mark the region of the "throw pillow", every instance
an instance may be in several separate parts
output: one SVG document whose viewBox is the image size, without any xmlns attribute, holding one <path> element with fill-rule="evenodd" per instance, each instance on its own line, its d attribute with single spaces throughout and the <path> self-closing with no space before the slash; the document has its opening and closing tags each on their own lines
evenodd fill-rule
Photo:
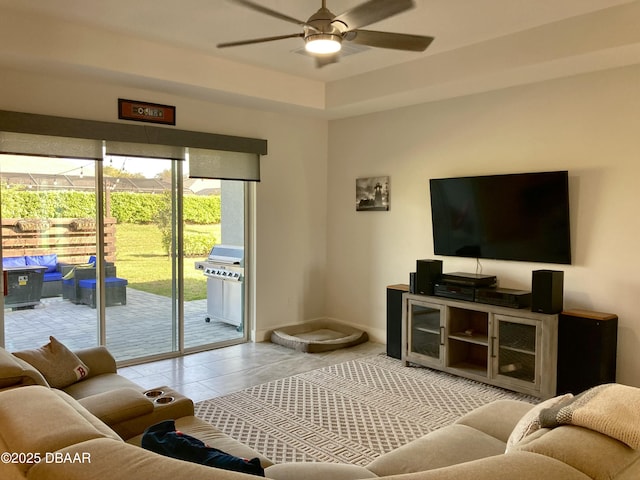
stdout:
<svg viewBox="0 0 640 480">
<path fill-rule="evenodd" d="M 63 276 L 63 280 L 70 280 L 74 278 L 76 269 L 85 269 L 94 268 L 94 264 L 79 264 L 74 266 Z"/>
<path fill-rule="evenodd" d="M 540 413 L 544 410 L 561 404 L 572 399 L 573 395 L 570 393 L 567 394 L 551 398 L 544 401 L 537 405 L 524 415 L 516 425 L 507 442 L 506 451 L 507 452 L 516 444 L 522 440 L 527 436 L 533 433 L 541 428 Z"/>
<path fill-rule="evenodd" d="M 51 387 L 56 388 L 64 388 L 86 377 L 89 372 L 89 368 L 72 352 L 55 338 L 50 335 L 50 342 L 38 349 L 28 350 L 12 353 L 17 357 L 29 363 L 43 375 Z"/>
</svg>

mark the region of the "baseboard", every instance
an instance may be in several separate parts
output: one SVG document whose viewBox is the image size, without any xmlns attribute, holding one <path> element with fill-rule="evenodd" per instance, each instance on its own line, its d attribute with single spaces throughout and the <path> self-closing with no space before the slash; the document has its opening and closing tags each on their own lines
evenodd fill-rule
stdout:
<svg viewBox="0 0 640 480">
<path fill-rule="evenodd" d="M 333 321 L 356 328 L 360 329 L 368 333 L 369 341 L 375 343 L 386 344 L 386 327 L 382 329 L 374 328 L 369 325 L 356 324 L 352 322 L 347 322 L 331 317 L 327 317 L 327 319 Z"/>
</svg>

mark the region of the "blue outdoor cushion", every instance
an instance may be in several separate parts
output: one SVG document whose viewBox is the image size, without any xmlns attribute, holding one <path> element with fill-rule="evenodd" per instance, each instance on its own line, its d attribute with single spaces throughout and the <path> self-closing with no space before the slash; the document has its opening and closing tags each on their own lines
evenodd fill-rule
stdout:
<svg viewBox="0 0 640 480">
<path fill-rule="evenodd" d="M 43 281 L 46 282 L 57 281 L 62 280 L 63 276 L 61 272 L 45 272 L 43 277 Z"/>
<path fill-rule="evenodd" d="M 125 286 L 128 285 L 128 280 L 117 277 L 106 277 L 105 280 L 105 287 Z M 78 284 L 80 288 L 96 289 L 96 281 L 95 277 L 90 279 L 84 279 L 79 281 Z"/>
<path fill-rule="evenodd" d="M 49 272 L 55 272 L 57 267 L 57 254 L 47 254 L 49 255 L 26 256 L 26 265 L 31 266 L 47 266 L 45 273 Z"/>
<path fill-rule="evenodd" d="M 3 268 L 16 267 L 23 267 L 27 265 L 26 260 L 24 256 L 19 256 L 21 257 L 7 257 L 3 258 L 2 262 L 3 264 Z"/>
</svg>

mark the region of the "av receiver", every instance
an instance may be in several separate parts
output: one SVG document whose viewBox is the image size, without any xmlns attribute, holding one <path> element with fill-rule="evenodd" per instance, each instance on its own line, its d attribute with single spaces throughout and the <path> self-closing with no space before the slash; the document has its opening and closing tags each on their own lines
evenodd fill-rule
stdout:
<svg viewBox="0 0 640 480">
<path fill-rule="evenodd" d="M 475 302 L 480 303 L 495 305 L 513 308 L 529 308 L 531 305 L 531 292 L 519 290 L 503 288 L 478 288 L 475 292 Z"/>
<path fill-rule="evenodd" d="M 437 296 L 460 300 L 470 301 L 473 302 L 475 297 L 475 293 L 476 289 L 474 287 L 458 285 L 454 285 L 443 283 L 439 283 L 434 285 L 434 295 Z"/>
</svg>

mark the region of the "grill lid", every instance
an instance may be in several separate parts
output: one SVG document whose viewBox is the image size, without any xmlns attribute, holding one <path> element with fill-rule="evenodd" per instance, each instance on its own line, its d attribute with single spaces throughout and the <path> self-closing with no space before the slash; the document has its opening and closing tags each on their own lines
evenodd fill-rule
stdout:
<svg viewBox="0 0 640 480">
<path fill-rule="evenodd" d="M 244 261 L 244 247 L 240 246 L 224 245 L 215 245 L 211 250 L 207 259 L 212 262 L 225 263 L 239 265 L 243 265 Z"/>
</svg>

